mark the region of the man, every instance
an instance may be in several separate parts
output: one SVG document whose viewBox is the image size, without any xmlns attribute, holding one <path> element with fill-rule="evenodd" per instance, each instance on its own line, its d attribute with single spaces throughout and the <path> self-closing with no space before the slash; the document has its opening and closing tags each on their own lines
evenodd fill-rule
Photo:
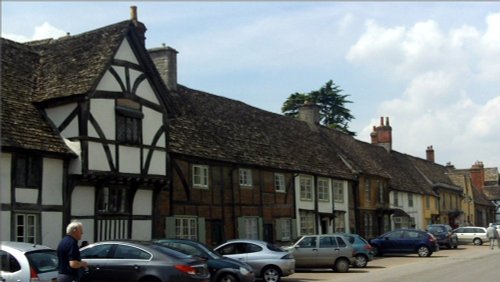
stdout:
<svg viewBox="0 0 500 282">
<path fill-rule="evenodd" d="M 66 235 L 60 242 L 57 248 L 58 262 L 58 272 L 59 272 L 57 280 L 59 282 L 79 282 L 79 270 L 83 268 L 87 268 L 88 266 L 87 262 L 81 260 L 78 242 L 82 238 L 83 232 L 83 226 L 81 222 L 73 221 L 67 226 L 66 231 Z"/>
<path fill-rule="evenodd" d="M 489 240 L 490 244 L 490 249 L 492 250 L 494 249 L 494 245 L 497 238 L 497 236 L 498 238 L 496 229 L 491 222 L 490 224 L 489 222 L 489 226 L 486 231 L 486 234 Z"/>
</svg>

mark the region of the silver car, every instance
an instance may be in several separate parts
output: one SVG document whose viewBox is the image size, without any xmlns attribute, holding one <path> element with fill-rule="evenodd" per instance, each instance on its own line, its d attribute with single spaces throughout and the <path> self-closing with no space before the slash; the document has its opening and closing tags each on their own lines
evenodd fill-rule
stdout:
<svg viewBox="0 0 500 282">
<path fill-rule="evenodd" d="M 453 230 L 452 233 L 456 234 L 459 243 L 463 244 L 467 244 L 472 243 L 475 245 L 481 245 L 485 242 L 489 242 L 489 239 L 486 234 L 486 228 L 482 227 L 467 226 L 465 227 L 460 227 Z"/>
<path fill-rule="evenodd" d="M 341 234 L 325 234 L 321 235 L 306 235 L 299 238 L 289 246 L 283 248 L 286 249 L 293 253 L 296 260 L 296 268 L 331 268 L 335 271 L 340 272 L 347 272 L 350 265 L 355 263 L 355 256 L 356 252 L 350 242 Z"/>
<path fill-rule="evenodd" d="M 224 256 L 243 261 L 250 265 L 253 269 L 256 277 L 261 278 L 267 282 L 275 282 L 280 281 L 281 277 L 289 276 L 295 272 L 295 260 L 293 255 L 279 247 L 260 240 L 240 239 L 236 239 L 225 242 L 214 249 L 215 251 Z"/>
<path fill-rule="evenodd" d="M 1 266 L 0 277 L 0 281 L 11 282 L 19 281 L 34 282 L 56 282 L 58 273 L 57 269 L 58 261 L 56 250 L 46 246 L 29 243 L 18 242 L 2 241 L 0 244 L 0 262 Z"/>
</svg>

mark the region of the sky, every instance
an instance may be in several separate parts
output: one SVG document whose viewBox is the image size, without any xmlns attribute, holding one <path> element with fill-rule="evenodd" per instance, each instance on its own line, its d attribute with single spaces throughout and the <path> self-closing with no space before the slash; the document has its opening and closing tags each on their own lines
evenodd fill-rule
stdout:
<svg viewBox="0 0 500 282">
<path fill-rule="evenodd" d="M 1 3 L 1 36 L 19 42 L 78 34 L 129 19 L 131 6 L 137 6 L 138 19 L 146 25 L 146 48 L 158 48 L 164 43 L 178 51 L 178 83 L 191 88 L 230 98 L 264 110 L 280 114 L 282 105 L 290 95 L 297 92 L 306 93 L 318 89 L 331 79 L 339 87 L 352 103 L 346 104 L 355 118 L 349 124 L 349 130 L 354 131 L 357 139 L 370 143 L 370 133 L 374 127 L 380 125 L 380 117 L 389 117 L 393 139 L 392 148 L 399 152 L 422 158 L 428 146 L 433 146 L 437 163 L 444 165 L 449 163 L 458 168 L 468 168 L 477 161 L 482 161 L 485 167 L 500 167 L 500 2 L 409 1 L 405 2 L 377 1 L 148 1 L 45 1 L 3 1 Z"/>
</svg>

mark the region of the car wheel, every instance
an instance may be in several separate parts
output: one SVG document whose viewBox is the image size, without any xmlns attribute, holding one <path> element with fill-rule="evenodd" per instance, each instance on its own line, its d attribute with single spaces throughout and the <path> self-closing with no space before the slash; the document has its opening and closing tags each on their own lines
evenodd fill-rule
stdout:
<svg viewBox="0 0 500 282">
<path fill-rule="evenodd" d="M 334 269 L 336 272 L 343 273 L 348 271 L 349 269 L 349 261 L 341 258 L 342 259 L 338 259 L 335 263 Z"/>
<path fill-rule="evenodd" d="M 429 251 L 431 250 L 426 246 L 420 246 L 418 249 L 418 255 L 421 257 L 427 257 L 431 255 L 433 253 Z"/>
<path fill-rule="evenodd" d="M 220 275 L 219 280 L 218 278 L 217 282 L 236 282 L 237 280 L 235 276 L 229 273 L 222 273 L 224 274 Z"/>
<path fill-rule="evenodd" d="M 365 255 L 359 254 L 355 256 L 355 261 L 354 266 L 359 268 L 363 268 L 367 266 L 368 260 L 368 259 Z"/>
<path fill-rule="evenodd" d="M 281 273 L 279 269 L 275 267 L 271 266 L 267 267 L 262 271 L 263 280 L 266 282 L 276 282 L 280 281 L 281 275 Z"/>
<path fill-rule="evenodd" d="M 473 244 L 476 245 L 482 245 L 483 243 L 481 239 L 477 238 L 476 237 L 473 241 Z"/>
</svg>

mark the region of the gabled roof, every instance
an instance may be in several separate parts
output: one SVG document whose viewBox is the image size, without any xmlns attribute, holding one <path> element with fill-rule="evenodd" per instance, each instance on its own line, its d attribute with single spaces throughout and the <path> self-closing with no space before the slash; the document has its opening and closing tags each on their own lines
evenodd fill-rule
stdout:
<svg viewBox="0 0 500 282">
<path fill-rule="evenodd" d="M 3 149 L 12 148 L 45 152 L 51 153 L 72 154 L 59 136 L 47 123 L 32 102 L 35 91 L 37 79 L 36 74 L 36 67 L 38 66 L 39 54 L 31 47 L 1 38 L 1 72 L 2 76 L 1 83 L 1 145 Z"/>
<path fill-rule="evenodd" d="M 187 88 L 179 85 L 178 94 L 174 96 L 175 106 L 180 110 L 181 115 L 170 121 L 170 148 L 172 153 L 180 154 L 243 165 L 269 167 L 348 179 L 354 178 L 352 172 L 343 162 L 338 155 L 323 139 L 316 131 L 310 129 L 307 123 L 288 117 L 258 109 L 241 102 L 208 93 Z"/>
</svg>

